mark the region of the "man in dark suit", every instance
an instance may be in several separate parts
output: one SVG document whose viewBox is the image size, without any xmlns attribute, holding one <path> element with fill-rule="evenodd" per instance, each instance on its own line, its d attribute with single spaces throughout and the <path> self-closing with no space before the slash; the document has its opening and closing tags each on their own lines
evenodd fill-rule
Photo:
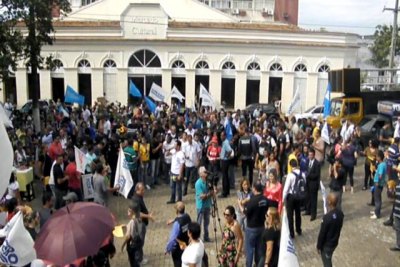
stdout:
<svg viewBox="0 0 400 267">
<path fill-rule="evenodd" d="M 308 172 L 306 177 L 307 185 L 307 193 L 308 191 L 306 202 L 306 215 L 311 215 L 310 221 L 316 220 L 317 208 L 317 203 L 318 193 L 320 182 L 320 176 L 321 170 L 319 161 L 315 159 L 315 150 L 311 147 L 308 154 L 309 160 Z"/>
</svg>

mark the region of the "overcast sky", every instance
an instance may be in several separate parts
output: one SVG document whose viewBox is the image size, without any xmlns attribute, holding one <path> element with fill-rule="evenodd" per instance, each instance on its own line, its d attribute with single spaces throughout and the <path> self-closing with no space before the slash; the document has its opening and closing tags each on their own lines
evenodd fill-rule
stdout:
<svg viewBox="0 0 400 267">
<path fill-rule="evenodd" d="M 384 7 L 393 8 L 396 0 L 299 0 L 299 25 L 304 28 L 314 28 L 318 29 L 324 26 L 327 30 L 338 31 L 352 32 L 364 35 L 365 34 L 373 34 L 376 25 L 385 23 L 387 24 L 391 24 L 393 20 L 393 12 L 389 11 L 382 12 Z"/>
</svg>

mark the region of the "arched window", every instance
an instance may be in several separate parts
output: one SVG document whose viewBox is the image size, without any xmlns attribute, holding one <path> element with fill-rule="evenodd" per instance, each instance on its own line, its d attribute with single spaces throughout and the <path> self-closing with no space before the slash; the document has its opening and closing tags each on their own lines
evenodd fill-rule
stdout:
<svg viewBox="0 0 400 267">
<path fill-rule="evenodd" d="M 173 62 L 172 67 L 174 69 L 184 69 L 185 67 L 185 66 L 184 62 L 180 60 L 177 60 Z"/>
<path fill-rule="evenodd" d="M 283 71 L 282 65 L 279 63 L 273 63 L 270 68 L 270 71 Z"/>
<path fill-rule="evenodd" d="M 129 67 L 133 67 L 146 68 L 146 67 L 151 68 L 161 68 L 161 62 L 158 56 L 153 52 L 149 50 L 140 50 L 134 53 L 130 58 L 128 64 Z"/>
<path fill-rule="evenodd" d="M 63 64 L 61 60 L 57 59 L 55 59 L 54 61 L 53 59 L 51 71 L 54 72 L 61 71 L 63 68 Z"/>
<path fill-rule="evenodd" d="M 223 70 L 235 70 L 235 66 L 233 62 L 227 61 L 229 62 L 225 62 L 222 67 Z"/>
<path fill-rule="evenodd" d="M 296 66 L 294 70 L 296 72 L 307 72 L 307 69 L 306 65 L 305 65 L 301 63 L 297 65 Z"/>
<path fill-rule="evenodd" d="M 114 60 L 109 59 L 105 61 L 103 65 L 104 68 L 117 68 L 117 66 Z"/>
<path fill-rule="evenodd" d="M 260 66 L 257 62 L 253 62 L 248 65 L 247 70 L 252 71 L 258 71 L 260 70 Z"/>
<path fill-rule="evenodd" d="M 318 70 L 319 73 L 323 73 L 328 72 L 330 71 L 330 67 L 328 65 L 324 64 L 325 65 L 320 66 Z"/>
<path fill-rule="evenodd" d="M 82 60 L 78 63 L 78 67 L 81 68 L 90 68 L 91 66 L 89 61 L 84 59 Z"/>
<path fill-rule="evenodd" d="M 209 69 L 209 66 L 207 62 L 205 61 L 201 61 L 196 64 L 196 69 L 204 69 L 202 70 L 206 69 Z"/>
</svg>

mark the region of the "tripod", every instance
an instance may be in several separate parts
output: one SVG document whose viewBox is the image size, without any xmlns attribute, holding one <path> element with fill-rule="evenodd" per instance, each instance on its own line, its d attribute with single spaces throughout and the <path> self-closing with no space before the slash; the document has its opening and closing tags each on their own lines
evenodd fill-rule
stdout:
<svg viewBox="0 0 400 267">
<path fill-rule="evenodd" d="M 218 204 L 217 199 L 215 194 L 214 193 L 211 200 L 212 206 L 211 214 L 213 222 L 214 238 L 215 238 L 216 256 L 218 261 L 218 251 L 217 232 L 217 225 L 219 226 L 220 232 L 222 236 L 223 230 L 222 232 L 221 220 L 219 215 Z M 214 190 L 215 193 L 214 187 L 213 185 L 211 190 Z"/>
</svg>

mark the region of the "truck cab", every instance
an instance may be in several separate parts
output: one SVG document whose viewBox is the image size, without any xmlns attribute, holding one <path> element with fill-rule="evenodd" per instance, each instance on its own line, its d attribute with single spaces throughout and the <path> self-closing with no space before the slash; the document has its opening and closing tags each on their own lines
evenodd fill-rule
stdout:
<svg viewBox="0 0 400 267">
<path fill-rule="evenodd" d="M 363 102 L 362 98 L 358 97 L 341 97 L 332 99 L 331 103 L 331 107 L 330 114 L 327 118 L 327 123 L 333 128 L 339 128 L 341 125 L 341 120 L 345 119 L 353 122 L 357 124 L 361 121 L 364 116 L 364 112 Z"/>
</svg>

